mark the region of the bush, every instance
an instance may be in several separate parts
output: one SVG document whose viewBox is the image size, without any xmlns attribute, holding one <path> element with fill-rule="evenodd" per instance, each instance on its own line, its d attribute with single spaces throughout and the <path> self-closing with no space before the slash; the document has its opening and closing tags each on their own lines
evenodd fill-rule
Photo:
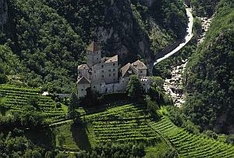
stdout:
<svg viewBox="0 0 234 158">
<path fill-rule="evenodd" d="M 8 82 L 8 79 L 6 75 L 4 74 L 0 74 L 0 84 L 4 84 Z"/>
</svg>

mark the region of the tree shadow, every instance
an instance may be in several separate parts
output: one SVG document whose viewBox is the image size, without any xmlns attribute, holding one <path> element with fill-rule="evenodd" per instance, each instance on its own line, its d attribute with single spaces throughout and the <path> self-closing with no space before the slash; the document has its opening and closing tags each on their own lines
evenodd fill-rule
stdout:
<svg viewBox="0 0 234 158">
<path fill-rule="evenodd" d="M 80 123 L 73 123 L 71 126 L 71 128 L 72 136 L 77 146 L 82 150 L 89 150 L 91 149 L 91 145 L 88 137 L 86 131 L 86 127 L 87 129 L 86 125 L 84 125 Z"/>
</svg>

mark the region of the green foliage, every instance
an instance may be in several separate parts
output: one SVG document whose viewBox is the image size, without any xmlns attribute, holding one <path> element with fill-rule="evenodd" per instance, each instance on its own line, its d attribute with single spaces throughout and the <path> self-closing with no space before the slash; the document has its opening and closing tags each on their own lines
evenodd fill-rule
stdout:
<svg viewBox="0 0 234 158">
<path fill-rule="evenodd" d="M 223 0 L 219 3 L 216 16 L 213 20 L 204 42 L 201 44 L 196 53 L 194 53 L 188 65 L 186 76 L 187 84 L 186 82 L 186 87 L 188 94 L 187 101 L 185 109 L 185 113 L 190 117 L 193 122 L 199 125 L 204 129 L 209 129 L 213 130 L 217 132 L 228 132 L 227 129 L 228 126 L 233 124 L 232 117 L 233 119 L 234 109 L 233 87 L 234 75 L 233 71 L 234 63 L 234 54 L 233 50 L 234 40 L 234 27 L 233 23 L 234 11 L 234 3 L 230 1 Z"/>
<path fill-rule="evenodd" d="M 229 134 L 227 138 L 226 139 L 226 143 L 228 143 L 234 145 L 234 135 L 232 133 L 230 136 Z"/>
<path fill-rule="evenodd" d="M 39 108 L 39 102 L 38 104 L 39 98 L 37 96 L 33 96 L 29 98 L 28 98 L 27 102 L 29 106 L 32 106 L 36 108 L 36 110 L 39 110 L 40 106 Z"/>
<path fill-rule="evenodd" d="M 191 2 L 190 3 L 193 9 L 193 10 L 197 16 L 206 16 L 211 17 L 215 11 L 215 10 L 217 3 L 221 0 L 191 0 Z"/>
<path fill-rule="evenodd" d="M 61 135 L 57 135 L 56 138 L 58 140 L 59 146 L 62 150 L 63 149 L 63 145 L 65 141 L 65 137 L 64 136 L 60 134 Z"/>
<path fill-rule="evenodd" d="M 131 77 L 130 75 L 130 79 L 127 86 L 126 90 L 128 94 L 129 97 L 134 101 L 142 101 L 144 93 L 144 90 L 141 84 L 141 83 L 136 75 L 132 75 Z"/>
<path fill-rule="evenodd" d="M 0 108 L 3 112 L 3 117 L 8 117 L 4 115 L 9 112 L 9 116 L 13 115 L 14 117 L 18 118 L 18 114 L 19 115 L 19 119 L 23 115 L 24 120 L 32 121 L 32 125 L 34 121 L 39 123 L 39 125 L 41 121 L 44 122 L 52 122 L 60 119 L 65 117 L 65 113 L 61 106 L 57 108 L 56 107 L 56 102 L 49 97 L 41 95 L 39 90 L 37 89 L 24 88 L 20 88 L 15 86 L 4 85 L 0 85 L 0 99 L 1 101 Z M 35 120 L 34 118 L 35 115 Z"/>
<path fill-rule="evenodd" d="M 18 134 L 17 136 L 15 132 L 6 132 L 6 134 L 0 133 L 0 145 L 0 157 L 18 157 L 33 158 L 37 158 L 48 157 L 48 153 L 47 155 L 46 153 L 50 152 L 45 149 L 34 144 L 31 140 L 24 136 L 24 134 Z M 55 152 L 51 151 L 51 155 L 54 155 L 54 153 Z"/>
<path fill-rule="evenodd" d="M 196 42 L 193 40 L 190 41 L 190 42 L 179 51 L 173 55 L 171 57 L 164 60 L 154 66 L 153 71 L 153 75 L 155 76 L 159 76 L 163 78 L 163 79 L 170 78 L 171 78 L 171 67 L 175 66 L 180 65 L 186 61 L 196 50 Z"/>
<path fill-rule="evenodd" d="M 198 36 L 201 35 L 202 31 L 202 24 L 200 19 L 198 18 L 194 18 L 193 29 L 193 33 L 195 38 L 196 38 L 200 37 Z"/>
<path fill-rule="evenodd" d="M 34 1 L 30 0 L 24 1 L 20 1 L 10 0 L 8 5 L 10 14 L 9 21 L 10 26 L 7 35 L 10 38 L 9 45 L 13 51 L 18 56 L 20 61 L 25 65 L 27 69 L 24 73 L 25 80 L 29 85 L 38 86 L 44 84 L 51 83 L 59 90 L 62 86 L 63 89 L 67 88 L 71 80 L 74 80 L 74 76 L 76 72 L 75 66 L 78 59 L 82 60 L 82 56 L 81 53 L 84 47 L 81 37 L 75 32 L 67 21 L 63 17 L 59 16 L 56 10 L 48 6 L 43 1 Z M 13 64 L 18 64 L 21 62 L 16 62 Z"/>
<path fill-rule="evenodd" d="M 7 83 L 8 79 L 6 75 L 4 74 L 0 74 L 0 84 L 3 84 Z"/>
<path fill-rule="evenodd" d="M 88 128 L 89 134 L 89 138 L 94 138 L 94 142 L 98 145 L 100 143 L 114 142 L 121 144 L 126 144 L 126 142 L 132 142 L 143 143 L 146 145 L 152 145 L 156 143 L 159 139 L 156 133 L 150 129 L 147 123 L 147 119 L 152 116 L 146 111 L 145 107 L 137 105 L 129 104 L 125 104 L 127 105 L 123 105 L 106 109 L 99 112 L 95 112 L 82 117 L 82 118 L 90 127 Z"/>
<path fill-rule="evenodd" d="M 151 12 L 153 18 L 157 19 L 157 21 L 159 24 L 159 25 L 168 30 L 171 31 L 171 34 L 178 38 L 183 37 L 186 31 L 184 28 L 186 28 L 186 25 L 187 21 L 184 6 L 182 2 L 182 1 L 173 0 L 169 1 L 165 0 L 156 0 L 158 1 L 154 1 L 151 7 L 149 8 Z"/>
<path fill-rule="evenodd" d="M 67 116 L 68 114 L 68 118 L 72 118 L 73 119 L 77 117 L 78 115 L 78 114 L 75 109 L 77 108 L 79 103 L 77 95 L 73 92 L 71 95 L 70 99 L 70 103 L 68 107 L 68 112 Z"/>
<path fill-rule="evenodd" d="M 233 157 L 234 155 L 234 147 L 228 144 L 218 141 L 217 141 L 212 138 L 207 137 L 203 137 L 200 135 L 196 134 L 192 134 L 183 129 L 176 126 L 166 117 L 163 117 L 160 121 L 156 122 L 151 122 L 150 125 L 153 129 L 160 133 L 163 137 L 168 139 L 172 146 L 172 147 L 168 152 L 169 156 L 170 155 L 181 157 Z"/>
</svg>

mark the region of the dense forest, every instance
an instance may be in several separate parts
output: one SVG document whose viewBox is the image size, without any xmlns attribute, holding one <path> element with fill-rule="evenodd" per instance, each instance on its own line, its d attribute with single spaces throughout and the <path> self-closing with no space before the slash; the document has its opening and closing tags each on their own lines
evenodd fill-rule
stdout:
<svg viewBox="0 0 234 158">
<path fill-rule="evenodd" d="M 103 46 L 104 54 L 119 54 L 121 57 L 121 64 L 141 58 L 148 62 L 153 59 L 154 51 L 158 51 L 180 36 L 185 31 L 186 17 L 182 2 L 174 0 L 169 3 L 165 0 L 161 0 L 149 5 L 137 0 L 127 1 L 122 0 L 118 1 L 103 0 L 79 1 L 56 1 L 52 0 L 34 1 L 30 0 L 24 1 L 11 0 L 4 3 L 3 8 L 7 7 L 7 14 L 4 14 L 7 23 L 3 24 L 0 32 L 1 56 L 1 71 L 4 70 L 3 74 L 7 75 L 10 82 L 24 83 L 30 86 L 36 87 L 40 86 L 50 91 L 57 91 L 70 92 L 76 80 L 76 69 L 77 65 L 85 61 L 84 51 L 88 43 L 95 39 Z"/>
<path fill-rule="evenodd" d="M 210 28 L 206 36 L 205 40 L 198 48 L 196 52 L 191 58 L 189 62 L 186 74 L 187 77 L 186 88 L 188 94 L 187 101 L 185 108 L 185 112 L 192 120 L 194 122 L 199 125 L 204 129 L 211 129 L 217 132 L 233 133 L 233 121 L 232 121 L 234 109 L 234 100 L 233 96 L 234 92 L 233 90 L 234 84 L 234 75 L 233 71 L 234 65 L 234 38 L 233 40 L 234 34 L 234 9 L 234 3 L 231 1 L 222 0 L 217 6 L 216 12 Z"/>
</svg>

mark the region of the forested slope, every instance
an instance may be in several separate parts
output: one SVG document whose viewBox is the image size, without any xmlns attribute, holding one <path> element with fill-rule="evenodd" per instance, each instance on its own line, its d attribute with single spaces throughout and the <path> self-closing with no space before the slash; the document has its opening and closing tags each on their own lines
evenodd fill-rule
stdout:
<svg viewBox="0 0 234 158">
<path fill-rule="evenodd" d="M 0 0 L 8 14 L 1 14 L 1 18 L 7 19 L 7 23 L 1 25 L 0 36 L 0 44 L 4 45 L 4 50 L 13 54 L 18 61 L 16 62 L 5 60 L 1 66 L 5 75 L 16 75 L 19 80 L 31 86 L 42 86 L 52 91 L 69 91 L 71 83 L 75 83 L 76 77 L 76 66 L 80 63 L 85 62 L 84 51 L 87 45 L 91 40 L 96 39 L 104 49 L 107 55 L 120 54 L 121 64 L 134 60 L 138 58 L 142 58 L 149 62 L 157 51 L 158 51 L 180 36 L 185 32 L 186 21 L 186 15 L 182 1 L 178 1 L 174 0 L 169 3 L 165 0 L 148 2 L 135 0 L 130 1 L 120 0 L 106 0 L 74 1 L 70 0 L 66 1 L 44 0 L 28 0 L 24 1 L 20 0 L 12 0 L 6 1 Z M 8 62 L 18 64 L 15 71 L 9 71 L 6 69 Z M 5 59 L 1 56 L 1 60 Z"/>
<path fill-rule="evenodd" d="M 203 43 L 199 47 L 197 51 L 191 58 L 188 65 L 187 72 L 187 80 L 186 87 L 188 95 L 185 110 L 187 114 L 195 123 L 200 125 L 204 129 L 212 129 L 218 132 L 233 133 L 233 129 L 234 125 L 232 119 L 234 115 L 234 53 L 234 1 L 222 0 L 218 5 L 216 13 L 210 28 Z"/>
</svg>

